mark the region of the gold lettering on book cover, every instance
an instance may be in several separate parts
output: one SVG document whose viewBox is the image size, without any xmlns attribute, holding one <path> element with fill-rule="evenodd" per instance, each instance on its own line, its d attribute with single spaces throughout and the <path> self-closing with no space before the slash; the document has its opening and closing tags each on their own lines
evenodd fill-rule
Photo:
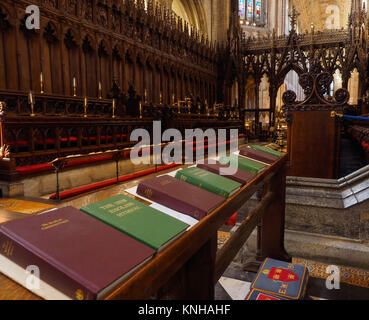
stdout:
<svg viewBox="0 0 369 320">
<path fill-rule="evenodd" d="M 79 300 L 84 300 L 84 294 L 82 289 L 78 289 L 77 291 L 76 289 L 76 299 Z"/>
<path fill-rule="evenodd" d="M 114 205 L 112 204 L 109 204 L 105 205 L 101 207 L 99 207 L 99 209 L 106 210 L 113 208 L 114 208 Z"/>
<path fill-rule="evenodd" d="M 2 248 L 1 246 L 3 252 L 6 256 L 10 256 L 9 257 L 13 255 L 14 247 L 13 243 L 10 241 L 6 241 L 2 244 Z"/>
<path fill-rule="evenodd" d="M 58 226 L 69 222 L 69 220 L 57 219 L 59 220 L 50 221 L 52 222 L 45 223 L 41 225 L 41 230 L 44 231 Z"/>
<path fill-rule="evenodd" d="M 153 195 L 153 191 L 150 189 L 146 189 L 144 193 L 145 193 L 145 196 L 149 199 L 151 199 Z"/>
<path fill-rule="evenodd" d="M 163 187 L 164 186 L 172 184 L 172 181 L 171 180 L 165 180 L 160 183 Z"/>
</svg>

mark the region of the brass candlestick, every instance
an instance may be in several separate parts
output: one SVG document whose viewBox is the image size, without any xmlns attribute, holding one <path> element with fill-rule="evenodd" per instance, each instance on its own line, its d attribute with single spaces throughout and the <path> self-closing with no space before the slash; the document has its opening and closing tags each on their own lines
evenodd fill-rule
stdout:
<svg viewBox="0 0 369 320">
<path fill-rule="evenodd" d="M 206 99 L 205 101 L 205 105 L 207 117 L 210 117 L 210 113 L 208 103 Z"/>
<path fill-rule="evenodd" d="M 172 98 L 172 105 L 175 106 L 175 96 L 173 93 Z"/>
<path fill-rule="evenodd" d="M 248 119 L 245 121 L 245 125 L 246 131 L 250 131 L 250 129 L 251 125 L 249 120 Z"/>
<path fill-rule="evenodd" d="M 142 111 L 143 113 L 142 102 L 140 102 L 139 107 L 139 112 L 140 116 L 139 116 L 141 120 L 143 118 Z"/>
<path fill-rule="evenodd" d="M 31 91 L 29 94 L 29 101 L 31 108 L 31 112 L 30 116 L 33 117 L 35 116 L 34 109 L 34 101 L 33 94 Z"/>
<path fill-rule="evenodd" d="M 87 114 L 88 100 L 86 96 L 84 99 L 84 118 L 87 118 Z"/>
<path fill-rule="evenodd" d="M 40 93 L 43 94 L 44 94 L 44 85 L 43 74 L 41 71 L 40 76 Z"/>
<path fill-rule="evenodd" d="M 148 104 L 148 94 L 146 89 L 145 88 L 144 95 L 144 103 L 147 104 Z"/>
<path fill-rule="evenodd" d="M 188 114 L 191 114 L 191 99 L 187 98 L 185 98 L 185 103 L 187 108 Z"/>
<path fill-rule="evenodd" d="M 181 114 L 181 110 L 180 103 L 178 100 L 177 104 L 178 108 L 178 114 Z"/>
<path fill-rule="evenodd" d="M 116 105 L 115 107 L 116 102 L 114 98 L 113 100 L 112 107 L 112 117 L 113 119 L 116 118 L 115 113 L 115 109 Z"/>
<path fill-rule="evenodd" d="M 77 88 L 76 79 L 74 76 L 73 81 L 73 96 L 76 97 L 77 95 Z"/>
<path fill-rule="evenodd" d="M 160 92 L 160 105 L 164 104 L 163 103 L 163 99 L 162 92 Z"/>
</svg>

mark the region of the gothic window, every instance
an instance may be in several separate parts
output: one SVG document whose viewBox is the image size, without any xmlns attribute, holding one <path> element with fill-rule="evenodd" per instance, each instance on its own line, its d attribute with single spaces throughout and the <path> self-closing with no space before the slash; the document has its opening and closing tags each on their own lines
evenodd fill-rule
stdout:
<svg viewBox="0 0 369 320">
<path fill-rule="evenodd" d="M 264 24 L 264 5 L 263 0 L 239 0 L 239 14 L 241 21 L 242 24 L 257 26 L 263 26 Z"/>
</svg>

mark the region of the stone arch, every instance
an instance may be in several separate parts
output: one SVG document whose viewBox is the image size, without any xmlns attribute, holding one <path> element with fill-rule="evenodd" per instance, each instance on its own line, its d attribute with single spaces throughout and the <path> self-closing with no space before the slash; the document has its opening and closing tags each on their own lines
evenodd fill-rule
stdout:
<svg viewBox="0 0 369 320">
<path fill-rule="evenodd" d="M 184 20 L 195 27 L 202 32 L 207 34 L 208 29 L 207 24 L 206 16 L 204 8 L 201 2 L 196 0 L 173 0 L 172 5 L 172 10 L 179 16 Z"/>
<path fill-rule="evenodd" d="M 245 108 L 248 109 L 255 109 L 256 103 L 256 84 L 255 77 L 251 75 L 248 76 L 245 86 Z"/>
</svg>

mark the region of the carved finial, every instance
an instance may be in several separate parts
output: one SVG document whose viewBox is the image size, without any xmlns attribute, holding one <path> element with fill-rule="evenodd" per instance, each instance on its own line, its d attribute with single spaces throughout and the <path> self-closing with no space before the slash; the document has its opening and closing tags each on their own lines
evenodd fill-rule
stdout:
<svg viewBox="0 0 369 320">
<path fill-rule="evenodd" d="M 291 32 L 292 32 L 296 31 L 297 27 L 297 20 L 300 15 L 301 14 L 297 11 L 295 6 L 293 6 L 291 11 L 289 15 L 291 27 Z"/>
</svg>

